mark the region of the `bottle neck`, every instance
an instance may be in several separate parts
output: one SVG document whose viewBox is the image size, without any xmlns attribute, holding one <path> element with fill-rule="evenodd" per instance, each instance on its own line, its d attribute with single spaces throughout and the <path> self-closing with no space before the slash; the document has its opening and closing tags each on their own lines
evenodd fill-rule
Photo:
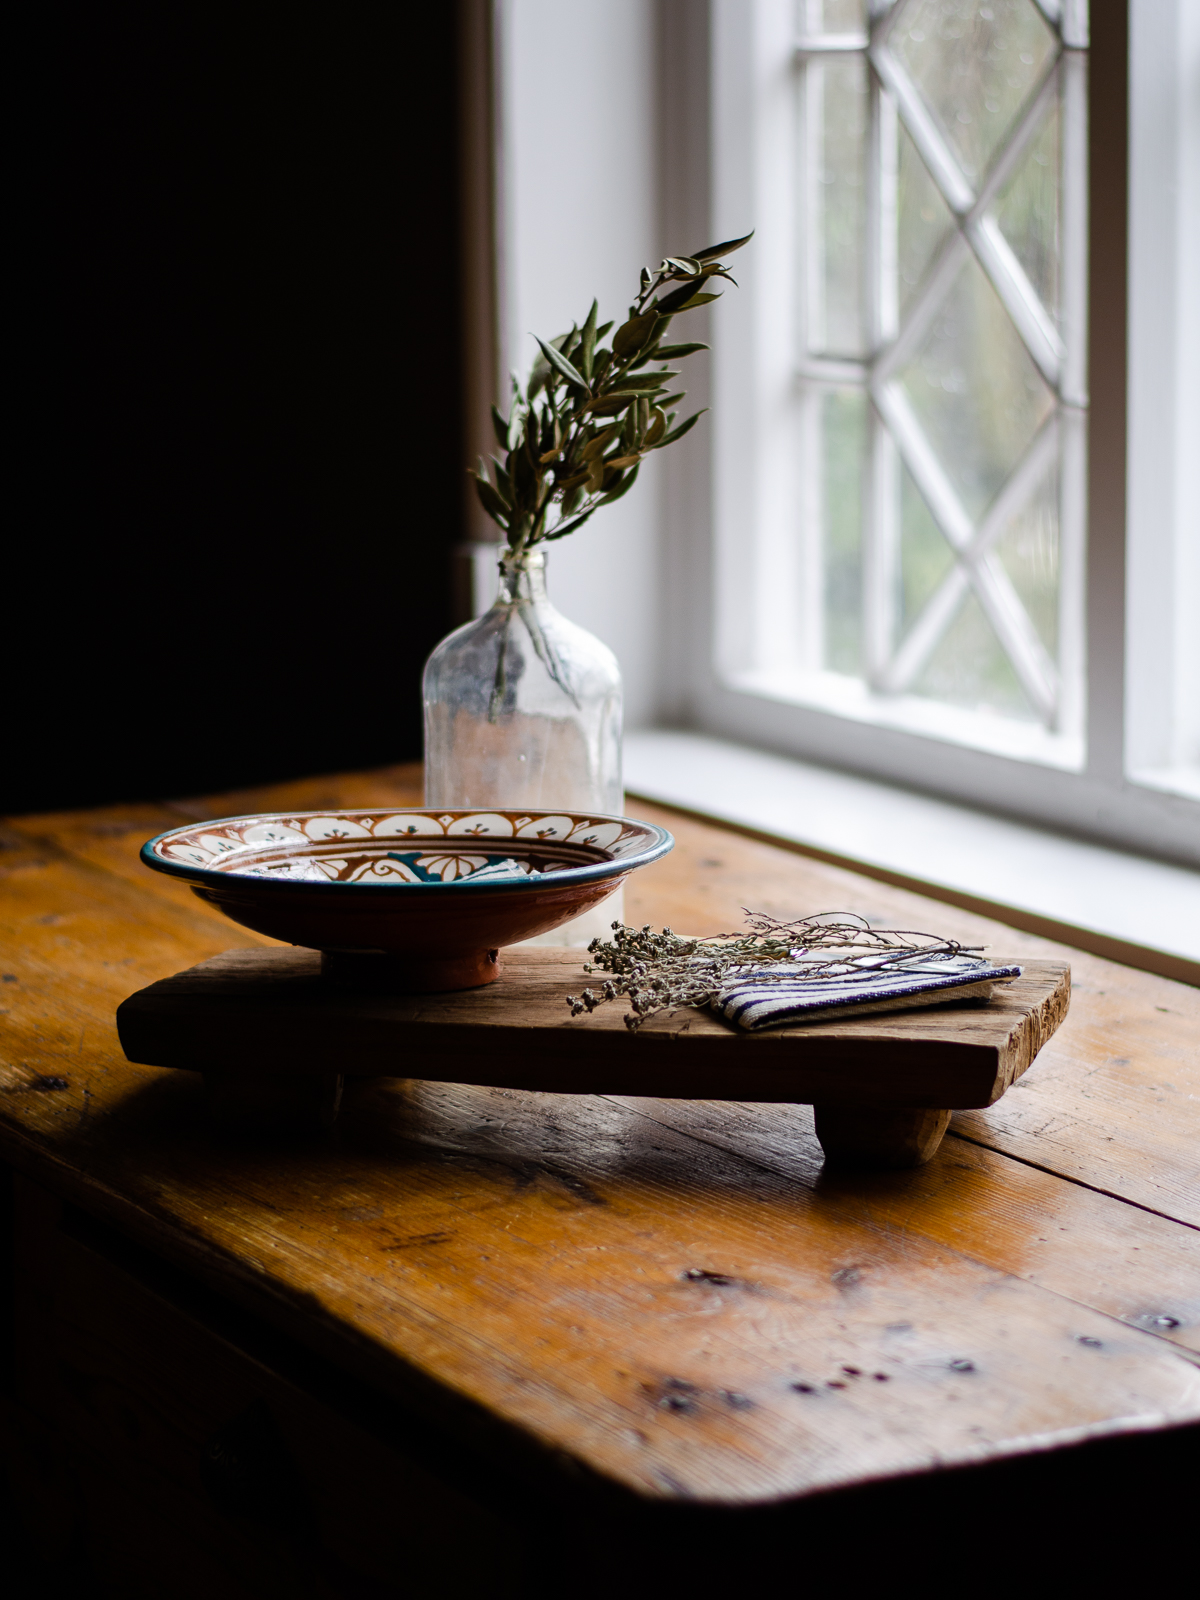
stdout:
<svg viewBox="0 0 1200 1600">
<path fill-rule="evenodd" d="M 539 549 L 525 552 L 514 560 L 504 555 L 499 562 L 499 580 L 497 603 L 504 604 L 522 600 L 546 599 L 545 556 Z"/>
</svg>

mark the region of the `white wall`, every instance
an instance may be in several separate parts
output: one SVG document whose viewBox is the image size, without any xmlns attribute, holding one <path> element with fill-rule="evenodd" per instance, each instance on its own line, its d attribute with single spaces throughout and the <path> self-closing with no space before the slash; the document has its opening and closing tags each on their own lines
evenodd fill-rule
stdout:
<svg viewBox="0 0 1200 1600">
<path fill-rule="evenodd" d="M 505 337 L 507 362 L 524 378 L 537 351 L 532 334 L 550 338 L 583 319 L 594 295 L 600 300 L 601 320 L 624 320 L 642 265 L 655 266 L 663 251 L 658 220 L 655 0 L 505 0 L 501 23 Z M 547 549 L 551 598 L 565 614 L 603 639 L 620 659 L 626 690 L 626 726 L 652 723 L 659 703 L 659 523 L 661 503 L 658 462 L 649 461 L 628 498 L 598 513 L 586 529 Z"/>
</svg>

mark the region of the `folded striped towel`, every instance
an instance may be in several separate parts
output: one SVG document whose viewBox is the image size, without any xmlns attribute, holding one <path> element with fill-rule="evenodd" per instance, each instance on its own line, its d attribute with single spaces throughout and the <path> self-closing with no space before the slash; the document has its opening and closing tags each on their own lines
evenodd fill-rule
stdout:
<svg viewBox="0 0 1200 1600">
<path fill-rule="evenodd" d="M 995 983 L 1008 983 L 1022 974 L 1020 966 L 996 966 L 973 957 L 953 956 L 881 962 L 881 958 L 845 963 L 843 970 L 805 977 L 803 959 L 773 965 L 736 979 L 718 993 L 712 1005 L 728 1021 L 749 1030 L 960 1001 L 991 998 Z"/>
</svg>

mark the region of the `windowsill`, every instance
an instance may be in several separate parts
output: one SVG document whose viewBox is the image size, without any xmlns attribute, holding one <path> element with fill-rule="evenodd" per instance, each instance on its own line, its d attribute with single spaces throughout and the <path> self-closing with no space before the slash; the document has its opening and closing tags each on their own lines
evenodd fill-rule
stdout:
<svg viewBox="0 0 1200 1600">
<path fill-rule="evenodd" d="M 734 825 L 795 846 L 806 853 L 995 917 L 1012 925 L 1169 977 L 1200 986 L 1200 873 L 1080 841 L 897 788 L 697 734 L 652 730 L 629 733 L 625 743 L 625 780 L 628 793 Z"/>
<path fill-rule="evenodd" d="M 1139 769 L 1128 774 L 1131 782 L 1182 796 L 1189 799 L 1200 800 L 1200 765 Z"/>
<path fill-rule="evenodd" d="M 897 729 L 1018 760 L 1031 761 L 1068 771 L 1081 771 L 1084 761 L 1083 741 L 1079 736 L 1051 733 L 1040 726 L 976 709 L 961 709 L 909 694 L 890 696 L 873 695 L 860 680 L 831 672 L 795 673 L 760 670 L 726 674 L 730 688 L 827 712 L 859 722 Z"/>
</svg>

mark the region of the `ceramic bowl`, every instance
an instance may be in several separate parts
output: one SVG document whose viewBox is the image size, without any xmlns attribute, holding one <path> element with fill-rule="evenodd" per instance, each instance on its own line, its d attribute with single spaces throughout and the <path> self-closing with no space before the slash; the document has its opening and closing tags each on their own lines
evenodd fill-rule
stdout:
<svg viewBox="0 0 1200 1600">
<path fill-rule="evenodd" d="M 498 977 L 498 949 L 556 928 L 600 904 L 636 869 L 662 857 L 674 843 L 666 830 L 630 818 L 550 811 L 377 809 L 373 810 L 243 816 L 177 828 L 149 841 L 140 852 L 145 865 L 181 879 L 232 920 L 274 939 L 323 951 L 323 975 L 346 986 L 420 993 L 474 987 Z"/>
</svg>

